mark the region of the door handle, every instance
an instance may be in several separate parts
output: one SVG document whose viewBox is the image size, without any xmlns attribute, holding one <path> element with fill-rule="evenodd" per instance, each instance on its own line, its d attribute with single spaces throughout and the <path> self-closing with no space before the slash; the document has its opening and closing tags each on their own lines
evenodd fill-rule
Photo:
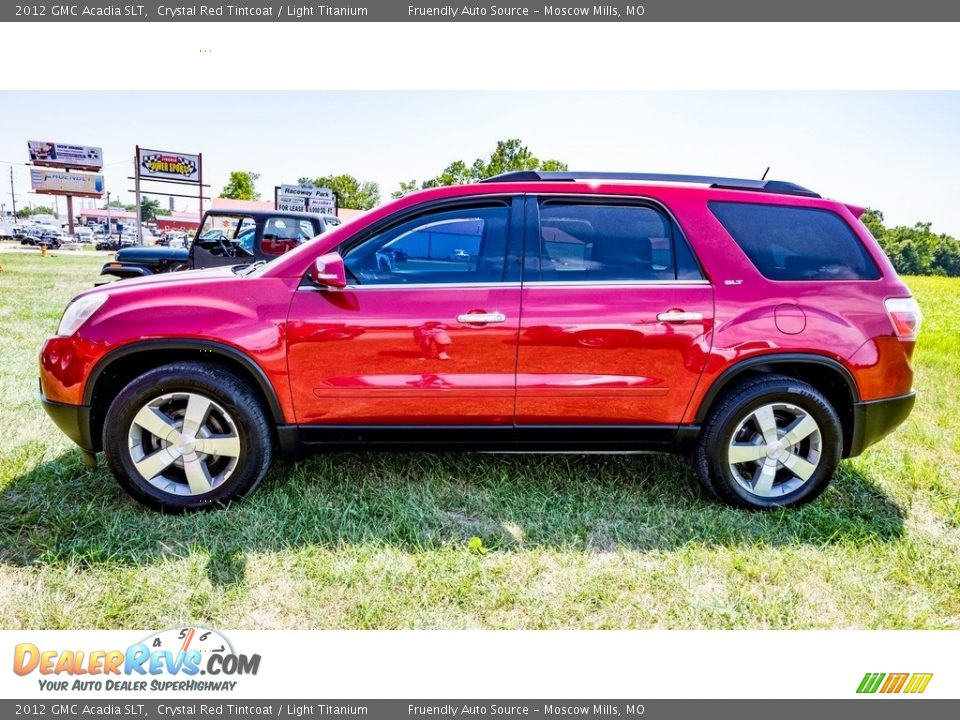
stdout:
<svg viewBox="0 0 960 720">
<path fill-rule="evenodd" d="M 463 324 L 478 324 L 501 323 L 506 321 L 506 315 L 500 312 L 495 312 L 491 313 L 466 313 L 457 316 L 457 321 Z"/>
<path fill-rule="evenodd" d="M 702 313 L 696 312 L 688 312 L 680 310 L 671 310 L 657 314 L 657 319 L 662 322 L 671 323 L 680 323 L 694 321 L 702 321 L 703 317 Z"/>
</svg>

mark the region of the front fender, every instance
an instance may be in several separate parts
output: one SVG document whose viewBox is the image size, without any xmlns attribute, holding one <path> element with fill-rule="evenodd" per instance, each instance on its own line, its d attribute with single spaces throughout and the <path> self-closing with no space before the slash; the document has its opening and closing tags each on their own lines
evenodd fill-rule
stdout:
<svg viewBox="0 0 960 720">
<path fill-rule="evenodd" d="M 149 277 L 112 284 L 94 292 L 109 292 L 107 302 L 69 339 L 51 339 L 49 350 L 62 345 L 55 357 L 45 351 L 42 358 L 47 364 L 45 395 L 52 401 L 86 405 L 92 388 L 89 384 L 93 368 L 103 357 L 123 347 L 123 353 L 145 350 L 162 351 L 168 359 L 176 360 L 178 349 L 193 351 L 236 350 L 264 372 L 273 388 L 283 417 L 293 418 L 286 362 L 286 323 L 289 304 L 297 283 L 283 279 L 248 279 L 236 277 L 230 270 L 154 274 Z"/>
<path fill-rule="evenodd" d="M 120 278 L 141 277 L 148 276 L 154 274 L 152 270 L 146 267 L 137 265 L 118 264 L 115 262 L 104 264 L 99 275 L 112 275 Z"/>
</svg>

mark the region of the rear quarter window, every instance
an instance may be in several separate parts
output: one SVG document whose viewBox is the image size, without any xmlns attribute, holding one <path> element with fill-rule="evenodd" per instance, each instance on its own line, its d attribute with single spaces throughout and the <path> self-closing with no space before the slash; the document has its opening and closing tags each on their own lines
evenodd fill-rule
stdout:
<svg viewBox="0 0 960 720">
<path fill-rule="evenodd" d="M 855 233 L 841 217 L 832 211 L 816 208 L 761 204 L 712 201 L 709 208 L 763 276 L 773 280 L 799 281 L 806 280 L 874 280 L 880 277 L 879 270 Z"/>
</svg>

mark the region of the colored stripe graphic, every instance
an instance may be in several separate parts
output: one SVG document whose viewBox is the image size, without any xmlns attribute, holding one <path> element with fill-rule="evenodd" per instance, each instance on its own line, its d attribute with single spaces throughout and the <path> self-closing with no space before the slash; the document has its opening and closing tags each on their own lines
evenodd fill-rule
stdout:
<svg viewBox="0 0 960 720">
<path fill-rule="evenodd" d="M 857 693 L 872 693 L 876 692 L 885 676 L 885 673 L 866 673 L 857 690 Z"/>
<path fill-rule="evenodd" d="M 923 693 L 932 678 L 932 673 L 914 673 L 903 692 L 907 693 Z"/>
<path fill-rule="evenodd" d="M 923 693 L 932 678 L 933 673 L 892 673 L 888 674 L 880 673 L 866 673 L 856 691 L 860 694 L 870 694 L 874 693 L 891 694 L 903 693 L 916 694 Z"/>
<path fill-rule="evenodd" d="M 909 673 L 890 673 L 880 689 L 880 693 L 899 693 L 909 677 Z"/>
</svg>

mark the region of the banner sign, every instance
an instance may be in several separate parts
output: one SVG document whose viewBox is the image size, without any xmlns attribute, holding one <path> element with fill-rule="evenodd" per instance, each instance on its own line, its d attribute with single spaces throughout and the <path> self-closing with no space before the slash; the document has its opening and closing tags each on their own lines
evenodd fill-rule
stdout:
<svg viewBox="0 0 960 720">
<path fill-rule="evenodd" d="M 336 199 L 332 190 L 307 184 L 298 185 L 284 184 L 277 189 L 276 203 L 276 209 L 280 211 L 297 212 L 308 212 L 330 214 L 336 214 Z"/>
<path fill-rule="evenodd" d="M 36 169 L 31 169 L 31 184 L 34 192 L 42 194 L 65 195 L 100 198 L 104 191 L 104 180 L 102 175 L 73 172 Z"/>
<path fill-rule="evenodd" d="M 102 149 L 98 147 L 65 144 L 42 141 L 28 141 L 29 156 L 32 163 L 39 166 L 72 168 L 95 171 L 102 169 Z"/>
<path fill-rule="evenodd" d="M 144 179 L 159 179 L 174 180 L 185 183 L 200 183 L 199 166 L 199 156 L 196 155 L 140 148 L 137 160 L 140 177 Z"/>
</svg>

